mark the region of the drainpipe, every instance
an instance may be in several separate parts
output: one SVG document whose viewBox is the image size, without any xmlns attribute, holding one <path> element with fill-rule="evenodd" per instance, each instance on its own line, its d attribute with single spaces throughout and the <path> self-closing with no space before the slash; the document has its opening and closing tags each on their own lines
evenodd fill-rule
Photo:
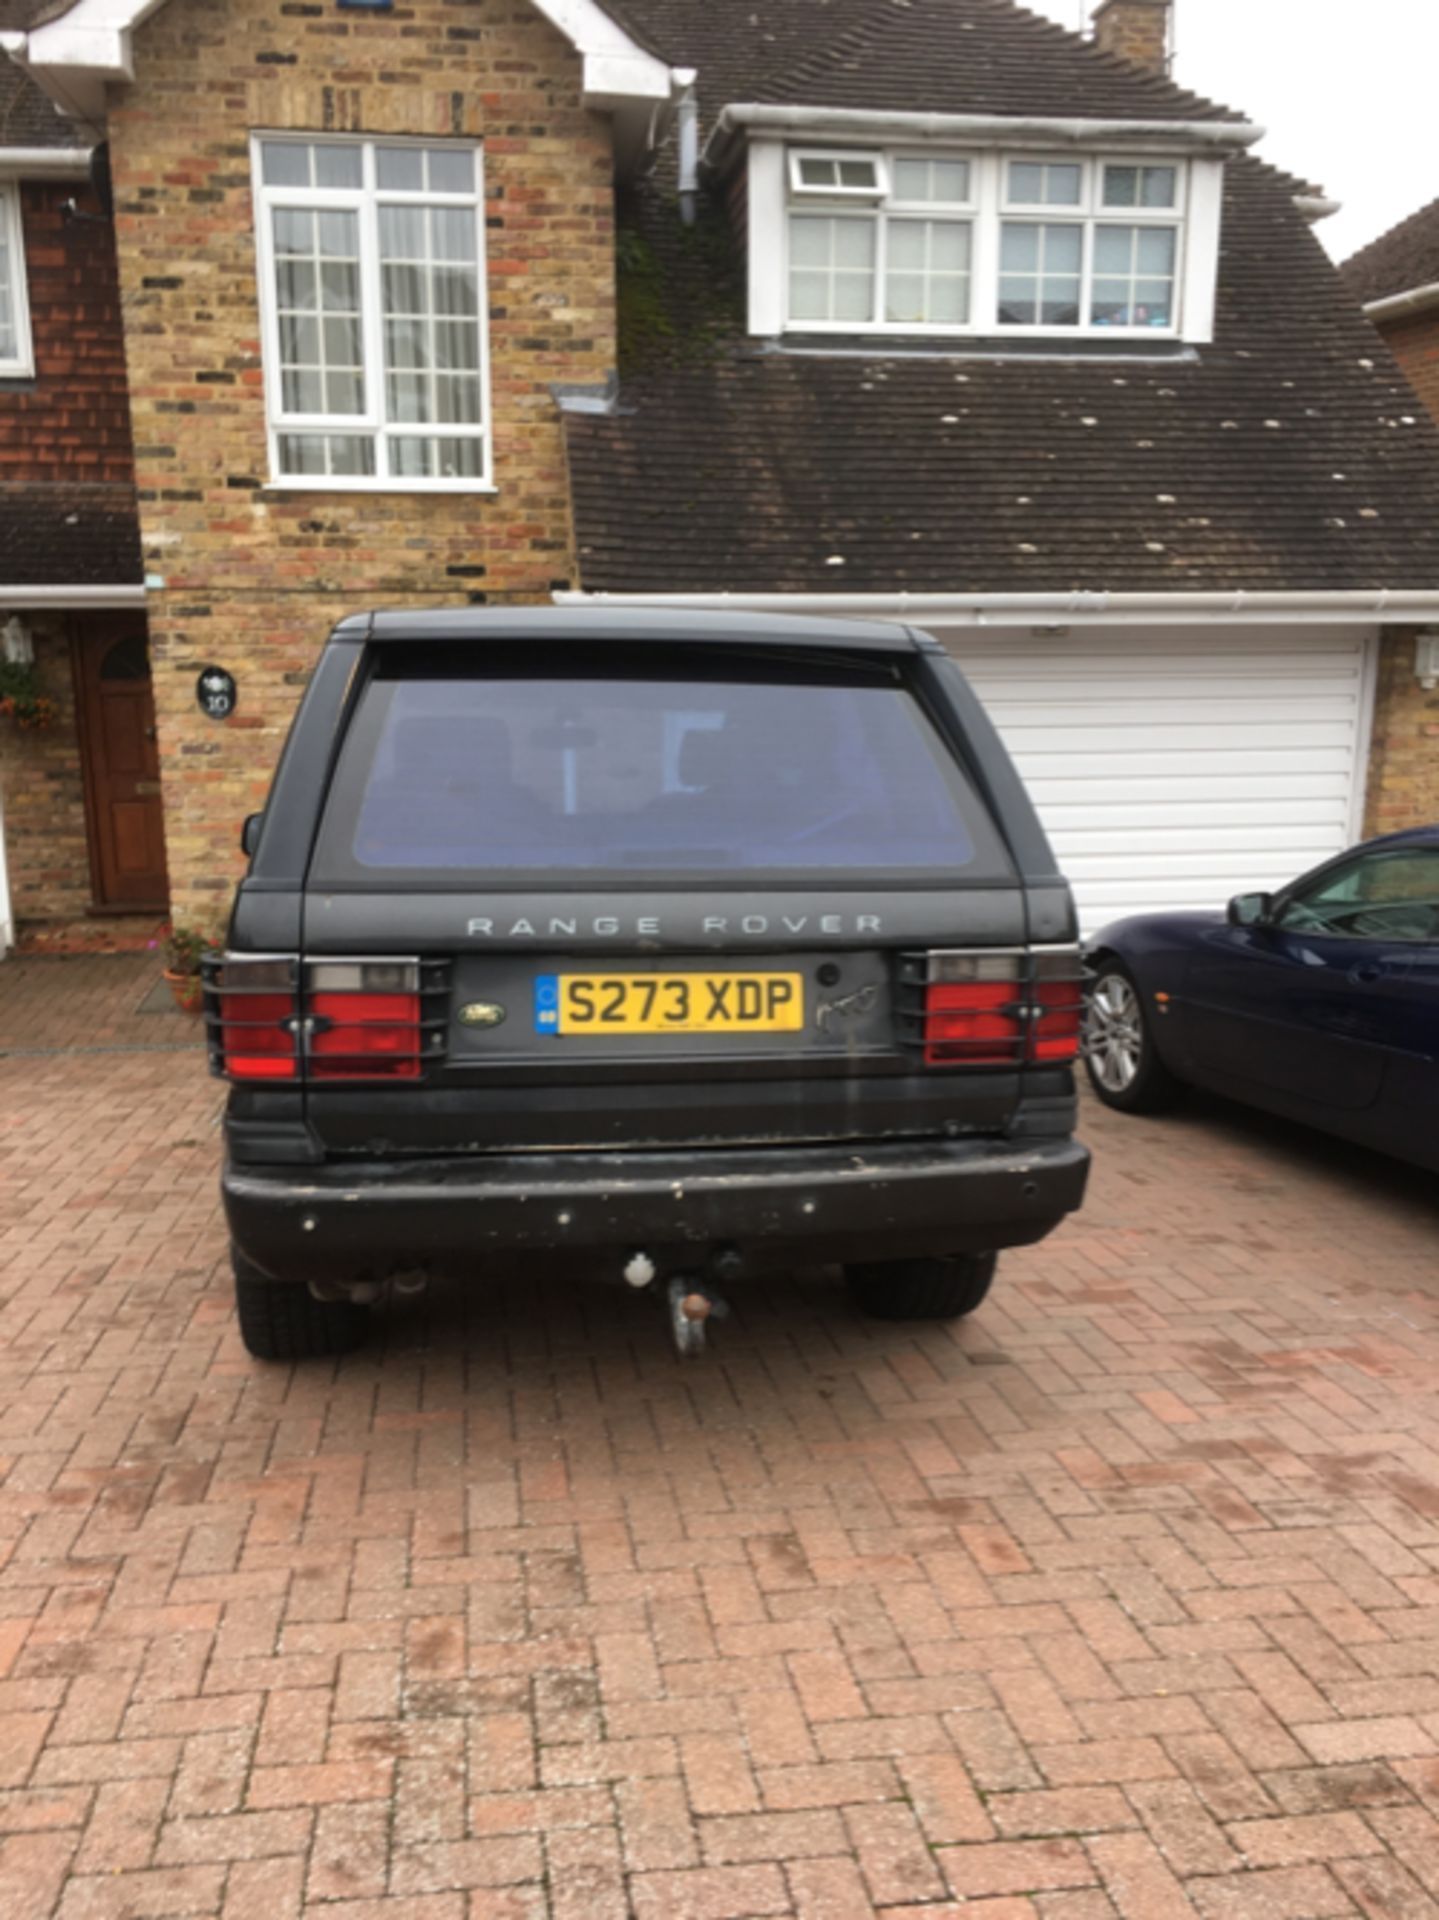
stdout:
<svg viewBox="0 0 1439 1920">
<path fill-rule="evenodd" d="M 689 227 L 695 223 L 697 207 L 699 152 L 699 105 L 695 89 L 697 69 L 674 69 L 674 79 L 680 90 L 677 106 L 678 172 L 678 192 L 682 222 Z"/>
</svg>

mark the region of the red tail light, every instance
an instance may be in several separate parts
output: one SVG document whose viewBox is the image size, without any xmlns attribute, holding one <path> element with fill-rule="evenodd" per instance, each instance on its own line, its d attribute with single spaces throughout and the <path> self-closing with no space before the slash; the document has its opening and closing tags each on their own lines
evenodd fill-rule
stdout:
<svg viewBox="0 0 1439 1920">
<path fill-rule="evenodd" d="M 1001 983 L 981 982 L 928 985 L 925 1003 L 925 1061 L 927 1065 L 1006 1065 L 1015 1062 L 1021 1029 L 1014 1010 L 1017 982 Z"/>
<path fill-rule="evenodd" d="M 911 1023 L 916 1024 L 926 1066 L 986 1068 L 1063 1064 L 1073 1060 L 1078 1052 L 1083 1011 L 1082 966 L 1077 948 L 941 950 L 906 957 L 901 973 Z"/>
<path fill-rule="evenodd" d="M 1037 1063 L 1062 1064 L 1074 1061 L 1080 1050 L 1084 1009 L 1083 983 L 1076 969 L 1074 978 L 1037 980 L 1032 997 L 1038 1009 L 1029 1027 L 1030 1058 Z"/>
<path fill-rule="evenodd" d="M 232 1080 L 259 1081 L 293 1081 L 300 1074 L 297 1041 L 299 1014 L 295 961 L 287 957 L 226 957 L 206 967 L 205 984 L 214 1066 Z"/>
<path fill-rule="evenodd" d="M 305 967 L 301 992 L 301 963 L 292 956 L 227 955 L 205 966 L 206 1006 L 213 1069 L 234 1082 L 411 1080 L 421 1078 L 427 1037 L 432 1061 L 443 1057 L 441 1023 L 424 1021 L 422 1010 L 427 991 L 444 1003 L 443 972 L 430 964 L 428 986 L 421 979 L 425 968 L 419 960 L 314 961 Z"/>
<path fill-rule="evenodd" d="M 309 1001 L 313 1023 L 307 1068 L 311 1080 L 414 1078 L 420 1077 L 421 1006 L 419 993 L 349 992 L 316 992 Z"/>
</svg>

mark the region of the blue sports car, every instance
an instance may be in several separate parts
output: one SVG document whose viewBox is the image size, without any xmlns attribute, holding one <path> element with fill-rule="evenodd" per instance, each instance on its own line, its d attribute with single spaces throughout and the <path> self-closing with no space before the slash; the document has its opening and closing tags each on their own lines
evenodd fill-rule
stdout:
<svg viewBox="0 0 1439 1920">
<path fill-rule="evenodd" d="M 1085 1044 L 1086 1066 L 1095 1091 L 1107 1105 L 1125 1112 L 1156 1112 L 1192 1083 L 1439 1171 L 1439 825 L 1374 839 L 1324 864 L 1276 894 L 1240 894 L 1224 912 L 1142 915 L 1111 924 L 1086 943 L 1092 977 Z"/>
</svg>

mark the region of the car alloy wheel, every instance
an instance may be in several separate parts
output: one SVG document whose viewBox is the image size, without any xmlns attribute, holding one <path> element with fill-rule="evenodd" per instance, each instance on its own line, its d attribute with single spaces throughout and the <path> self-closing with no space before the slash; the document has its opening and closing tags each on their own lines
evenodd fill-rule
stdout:
<svg viewBox="0 0 1439 1920">
<path fill-rule="evenodd" d="M 1090 1067 L 1102 1090 L 1121 1095 L 1132 1089 L 1143 1064 L 1144 1040 L 1141 1009 L 1134 987 L 1122 973 L 1105 971 L 1097 980 L 1090 998 L 1086 1024 L 1085 1051 Z"/>
</svg>

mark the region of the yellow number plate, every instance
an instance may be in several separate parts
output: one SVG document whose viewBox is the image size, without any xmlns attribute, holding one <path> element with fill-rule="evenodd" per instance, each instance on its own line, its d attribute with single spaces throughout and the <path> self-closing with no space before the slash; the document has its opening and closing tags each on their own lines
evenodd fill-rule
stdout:
<svg viewBox="0 0 1439 1920">
<path fill-rule="evenodd" d="M 540 1031 L 565 1035 L 680 1034 L 797 1032 L 804 1024 L 803 976 L 798 973 L 694 973 L 654 974 L 572 974 L 540 976 L 536 982 L 536 1026 Z"/>
</svg>

